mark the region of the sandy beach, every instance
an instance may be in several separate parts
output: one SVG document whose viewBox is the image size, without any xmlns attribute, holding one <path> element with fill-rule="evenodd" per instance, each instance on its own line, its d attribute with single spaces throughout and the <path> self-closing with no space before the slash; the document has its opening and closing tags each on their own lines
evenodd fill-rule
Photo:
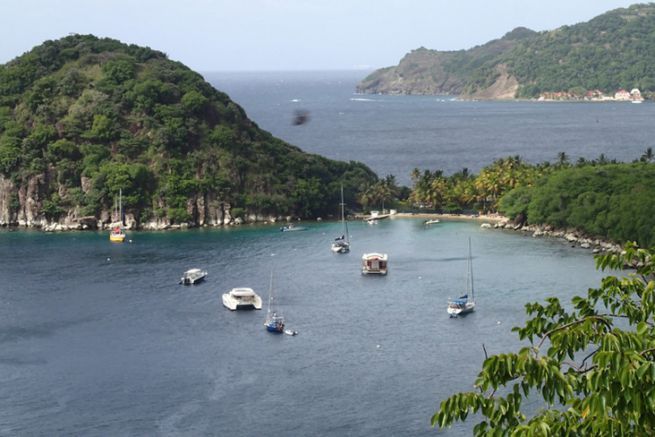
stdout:
<svg viewBox="0 0 655 437">
<path fill-rule="evenodd" d="M 398 213 L 391 216 L 393 218 L 406 218 L 435 219 L 451 221 L 474 221 L 494 223 L 506 222 L 510 219 L 501 215 L 496 214 L 486 215 L 455 214 L 441 213 L 442 214 L 434 213 Z"/>
</svg>

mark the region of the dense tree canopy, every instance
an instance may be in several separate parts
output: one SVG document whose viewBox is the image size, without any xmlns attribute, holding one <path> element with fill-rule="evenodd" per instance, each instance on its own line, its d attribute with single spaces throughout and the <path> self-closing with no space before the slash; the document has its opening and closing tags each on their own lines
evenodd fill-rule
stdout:
<svg viewBox="0 0 655 437">
<path fill-rule="evenodd" d="M 425 208 L 449 212 L 456 212 L 469 211 L 477 209 L 483 212 L 497 212 L 498 202 L 505 193 L 517 187 L 531 186 L 538 178 L 554 169 L 550 164 L 532 165 L 525 162 L 518 156 L 499 159 L 482 169 L 478 175 L 472 175 L 467 168 L 447 177 L 440 169 L 435 171 L 414 169 L 411 175 L 413 183 L 413 189 L 410 195 L 410 201 Z"/>
<path fill-rule="evenodd" d="M 500 211 L 511 217 L 522 213 L 530 224 L 546 224 L 561 228 L 576 228 L 591 235 L 622 242 L 634 240 L 647 247 L 655 243 L 655 165 L 643 162 L 628 164 L 587 165 L 563 168 L 550 174 L 532 186 L 511 191 L 500 201 Z"/>
<path fill-rule="evenodd" d="M 143 220 L 152 217 L 167 217 L 176 221 L 195 221 L 197 212 L 189 205 L 218 200 L 250 213 L 311 217 L 333 212 L 338 201 L 340 183 L 344 184 L 347 203 L 354 204 L 359 192 L 378 178 L 363 164 L 338 162 L 305 153 L 259 129 L 227 95 L 216 90 L 199 75 L 178 62 L 170 61 L 162 52 L 87 35 L 72 35 L 56 41 L 48 41 L 27 53 L 0 67 L 0 175 L 11 179 L 18 188 L 35 176 L 42 177 L 42 200 L 48 204 L 51 219 L 77 206 L 91 215 L 111 207 L 118 190 L 123 189 L 125 207 Z"/>
<path fill-rule="evenodd" d="M 654 435 L 655 428 L 655 252 L 629 243 L 622 254 L 608 254 L 597 258 L 598 267 L 604 269 L 620 269 L 627 265 L 636 269 L 628 275 L 610 276 L 603 279 L 599 288 L 588 290 L 586 297 L 573 297 L 570 306 L 563 306 L 557 298 L 550 298 L 544 303 L 532 303 L 525 305 L 529 318 L 523 327 L 513 328 L 521 340 L 528 340 L 531 345 L 514 352 L 486 357 L 475 384 L 477 391 L 457 393 L 442 401 L 432 420 L 433 426 L 446 427 L 459 420 L 463 421 L 472 413 L 480 413 L 483 419 L 474 428 L 474 435 L 507 435 L 530 436 L 567 435 Z M 526 409 L 525 400 L 542 399 L 542 408 Z"/>
<path fill-rule="evenodd" d="M 561 152 L 556 163 L 529 164 L 517 156 L 500 159 L 485 167 L 476 176 L 465 169 L 447 177 L 441 170 L 432 171 L 415 169 L 412 173 L 413 186 L 408 200 L 414 207 L 445 212 L 474 212 L 492 213 L 499 212 L 512 219 L 520 217 L 522 223 L 538 225 L 547 225 L 561 229 L 575 229 L 590 236 L 620 242 L 634 241 L 647 246 L 655 244 L 655 181 L 655 166 L 652 162 L 652 151 L 649 147 L 639 159 L 630 164 L 607 160 L 603 155 L 594 160 L 580 160 L 574 165 L 570 164 L 565 153 Z"/>
</svg>

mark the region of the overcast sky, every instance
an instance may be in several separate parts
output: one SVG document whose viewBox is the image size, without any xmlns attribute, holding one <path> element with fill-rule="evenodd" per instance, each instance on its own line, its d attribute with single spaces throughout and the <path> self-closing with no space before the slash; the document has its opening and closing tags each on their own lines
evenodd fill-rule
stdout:
<svg viewBox="0 0 655 437">
<path fill-rule="evenodd" d="M 635 2 L 616 0 L 289 0 L 0 0 L 0 63 L 4 63 L 48 39 L 57 39 L 73 32 L 110 37 L 160 50 L 197 71 L 309 70 L 377 68 L 396 64 L 405 53 L 421 46 L 433 49 L 448 50 L 468 48 L 498 37 L 520 25 L 536 30 L 547 30 L 588 20 L 608 10 L 628 6 Z"/>
</svg>

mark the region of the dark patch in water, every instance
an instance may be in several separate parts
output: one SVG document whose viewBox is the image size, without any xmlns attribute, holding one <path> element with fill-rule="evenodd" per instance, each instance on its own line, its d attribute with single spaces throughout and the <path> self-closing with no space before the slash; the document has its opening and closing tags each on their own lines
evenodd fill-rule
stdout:
<svg viewBox="0 0 655 437">
<path fill-rule="evenodd" d="M 93 320 L 92 317 L 78 320 L 53 322 L 30 326 L 6 326 L 4 327 L 0 326 L 0 343 L 4 343 L 35 338 L 45 338 L 54 335 L 57 331 L 78 325 Z"/>
</svg>

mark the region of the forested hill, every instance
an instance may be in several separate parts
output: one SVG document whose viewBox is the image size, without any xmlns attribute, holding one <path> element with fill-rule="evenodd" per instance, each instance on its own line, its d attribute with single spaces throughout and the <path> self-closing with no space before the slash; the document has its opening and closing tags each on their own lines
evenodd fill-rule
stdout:
<svg viewBox="0 0 655 437">
<path fill-rule="evenodd" d="M 553 31 L 535 32 L 519 27 L 502 38 L 468 50 L 445 52 L 421 48 L 408 53 L 397 66 L 377 70 L 359 83 L 358 90 L 365 93 L 405 94 L 450 94 L 478 98 L 534 98 L 545 92 L 565 92 L 582 93 L 589 90 L 599 90 L 612 95 L 620 88 L 629 90 L 636 87 L 647 92 L 655 92 L 655 4 L 649 3 L 613 10 L 584 23 L 561 27 Z"/>
<path fill-rule="evenodd" d="M 38 226 L 56 222 L 68 224 L 110 222 L 114 203 L 121 189 L 128 221 L 135 227 L 145 223 L 162 227 L 172 223 L 205 224 L 222 224 L 234 217 L 294 215 L 307 218 L 334 212 L 339 201 L 339 184 L 344 183 L 347 199 L 353 200 L 358 192 L 377 177 L 363 164 L 338 162 L 305 153 L 258 128 L 227 95 L 213 88 L 199 75 L 180 63 L 169 60 L 163 52 L 90 35 L 72 35 L 56 41 L 48 41 L 0 67 L 0 224 L 18 224 Z"/>
</svg>

